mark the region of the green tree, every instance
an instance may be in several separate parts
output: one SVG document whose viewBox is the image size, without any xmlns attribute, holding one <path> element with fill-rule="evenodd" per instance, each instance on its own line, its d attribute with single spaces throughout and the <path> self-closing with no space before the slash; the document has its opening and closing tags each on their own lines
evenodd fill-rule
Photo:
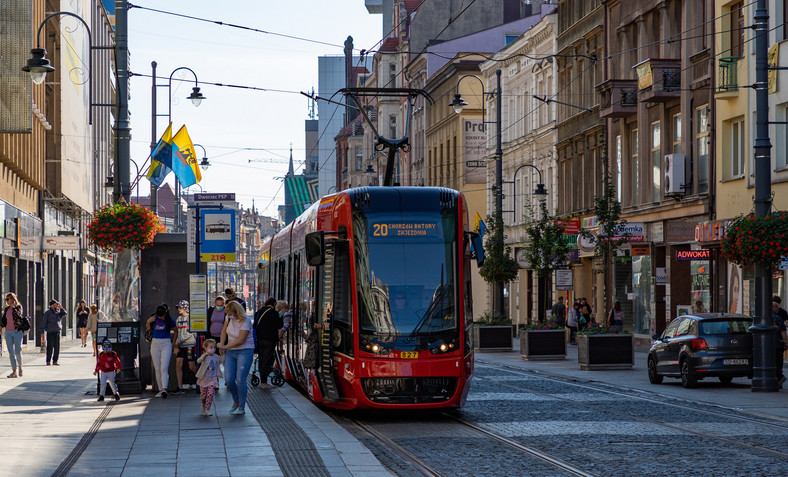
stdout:
<svg viewBox="0 0 788 477">
<path fill-rule="evenodd" d="M 544 321 L 545 310 L 551 301 L 551 290 L 548 279 L 555 270 L 564 267 L 569 248 L 564 231 L 564 226 L 548 213 L 546 202 L 542 199 L 539 203 L 539 219 L 529 224 L 526 229 L 529 240 L 525 248 L 525 256 L 529 263 L 531 269 L 536 271 L 538 276 L 538 321 Z"/>
<path fill-rule="evenodd" d="M 621 219 L 621 204 L 617 199 L 616 190 L 611 180 L 606 138 L 607 128 L 603 126 L 600 140 L 602 153 L 601 158 L 603 169 L 602 175 L 603 187 L 602 195 L 594 196 L 594 212 L 599 230 L 595 233 L 585 228 L 581 228 L 580 233 L 584 238 L 595 242 L 594 254 L 601 259 L 602 267 L 594 272 L 603 274 L 604 289 L 602 310 L 608 310 L 610 306 L 612 287 L 610 270 L 617 250 L 628 241 L 630 234 L 625 231 L 626 220 Z M 603 320 L 605 328 L 608 320 Z"/>
<path fill-rule="evenodd" d="M 511 257 L 511 248 L 505 244 L 505 236 L 503 232 L 503 224 L 500 212 L 487 217 L 488 237 L 484 246 L 486 254 L 484 263 L 478 271 L 484 280 L 498 287 L 515 279 L 519 269 L 517 262 Z M 495 310 L 498 314 L 503 315 L 503 310 Z"/>
</svg>

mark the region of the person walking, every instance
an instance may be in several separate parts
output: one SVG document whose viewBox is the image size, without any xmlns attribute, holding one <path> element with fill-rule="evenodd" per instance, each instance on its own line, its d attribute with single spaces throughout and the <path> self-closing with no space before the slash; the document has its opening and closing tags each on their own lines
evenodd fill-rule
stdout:
<svg viewBox="0 0 788 477">
<path fill-rule="evenodd" d="M 235 301 L 239 303 L 242 307 L 245 312 L 247 308 L 246 302 L 241 298 L 236 295 L 233 288 L 225 288 L 225 301 L 229 303 L 231 301 Z"/>
<path fill-rule="evenodd" d="M 578 320 L 577 303 L 574 304 L 577 306 L 570 307 L 568 311 L 567 322 L 566 326 L 569 328 L 570 332 L 569 340 L 571 345 L 576 345 L 576 335 L 578 328 Z"/>
<path fill-rule="evenodd" d="M 224 360 L 215 353 L 217 344 L 214 339 L 209 338 L 204 341 L 203 346 L 203 354 L 196 360 L 200 364 L 200 368 L 197 373 L 197 383 L 200 387 L 201 403 L 201 413 L 205 416 L 212 416 L 210 411 L 215 390 L 218 386 L 218 380 L 222 375 L 219 364 Z"/>
<path fill-rule="evenodd" d="M 592 321 L 592 310 L 585 297 L 581 299 L 580 305 L 578 309 L 580 316 L 578 329 L 581 330 L 585 329 Z"/>
<path fill-rule="evenodd" d="M 94 372 L 94 376 L 100 374 L 100 392 L 97 401 L 104 401 L 106 388 L 108 381 L 110 384 L 110 389 L 113 393 L 115 401 L 121 400 L 117 385 L 115 382 L 116 375 L 122 370 L 122 365 L 116 352 L 112 350 L 111 343 L 108 339 L 102 343 L 102 351 L 99 355 L 96 364 Z"/>
<path fill-rule="evenodd" d="M 90 311 L 86 304 L 85 300 L 79 300 L 76 311 L 77 319 L 77 327 L 79 334 L 81 338 L 81 346 L 86 348 L 87 328 L 87 321 L 90 314 Z"/>
<path fill-rule="evenodd" d="M 218 343 L 220 339 L 225 319 L 225 299 L 222 295 L 215 298 L 214 306 L 210 307 L 207 312 L 208 328 L 208 338 L 213 339 Z"/>
<path fill-rule="evenodd" d="M 53 299 L 49 303 L 49 308 L 43 315 L 41 323 L 41 337 L 42 343 L 46 337 L 46 366 L 51 364 L 58 366 L 59 353 L 60 347 L 60 337 L 62 330 L 62 318 L 68 314 L 59 302 Z"/>
<path fill-rule="evenodd" d="M 566 308 L 563 301 L 565 299 L 562 295 L 558 295 L 558 301 L 552 306 L 551 313 L 554 321 L 560 325 L 564 327 L 566 320 Z"/>
<path fill-rule="evenodd" d="M 773 295 L 772 301 L 778 305 L 778 308 L 777 313 L 784 322 L 788 321 L 788 311 L 781 307 L 781 297 L 777 295 Z"/>
<path fill-rule="evenodd" d="M 5 297 L 5 306 L 3 314 L 0 320 L 0 327 L 4 328 L 4 332 L 7 348 L 9 353 L 12 372 L 6 377 L 11 378 L 15 378 L 23 376 L 21 347 L 24 333 L 21 329 L 22 321 L 25 319 L 23 315 L 23 308 L 14 293 L 7 293 Z"/>
<path fill-rule="evenodd" d="M 229 412 L 236 415 L 245 415 L 245 406 L 247 394 L 247 377 L 251 368 L 254 350 L 254 344 L 252 334 L 252 322 L 246 315 L 242 306 L 237 301 L 229 301 L 225 309 L 227 316 L 221 335 L 221 340 L 217 347 L 225 350 L 225 380 L 233 398 L 233 405 Z M 223 343 L 227 337 L 227 344 Z"/>
<path fill-rule="evenodd" d="M 613 307 L 610 312 L 608 318 L 608 326 L 618 332 L 623 332 L 623 325 L 624 313 L 622 310 L 620 301 L 616 300 Z"/>
<path fill-rule="evenodd" d="M 86 326 L 87 331 L 90 332 L 93 350 L 93 356 L 97 356 L 97 334 L 98 322 L 106 322 L 108 317 L 99 309 L 97 304 L 91 304 Z"/>
<path fill-rule="evenodd" d="M 181 300 L 177 306 L 178 316 L 176 320 L 177 336 L 175 345 L 172 350 L 176 355 L 176 375 L 178 387 L 174 394 L 184 394 L 183 381 L 183 369 L 184 361 L 187 361 L 190 369 L 193 373 L 196 372 L 195 353 L 193 349 L 197 343 L 196 337 L 194 333 L 189 332 L 189 302 L 186 300 Z"/>
<path fill-rule="evenodd" d="M 279 331 L 283 326 L 283 319 L 275 309 L 276 299 L 270 296 L 266 301 L 257 314 L 258 320 L 255 326 L 257 339 L 258 367 L 261 380 L 259 388 L 264 390 L 272 388 L 267 382 L 267 378 L 271 371 L 274 359 L 274 355 L 279 339 Z"/>
<path fill-rule="evenodd" d="M 151 331 L 152 338 L 150 347 L 151 355 L 159 391 L 154 397 L 166 399 L 168 395 L 167 389 L 169 381 L 169 368 L 173 350 L 177 347 L 177 335 L 171 332 L 176 325 L 169 312 L 169 308 L 166 304 L 162 304 L 157 307 L 155 314 L 148 318 L 146 325 L 146 331 Z"/>
</svg>

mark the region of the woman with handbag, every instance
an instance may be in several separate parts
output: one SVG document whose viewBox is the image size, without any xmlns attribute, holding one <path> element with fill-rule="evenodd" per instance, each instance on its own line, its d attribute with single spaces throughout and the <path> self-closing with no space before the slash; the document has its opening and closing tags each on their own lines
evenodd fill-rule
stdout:
<svg viewBox="0 0 788 477">
<path fill-rule="evenodd" d="M 227 316 L 221 335 L 221 341 L 217 345 L 217 349 L 225 349 L 225 380 L 233 398 L 233 405 L 230 410 L 230 414 L 241 415 L 245 414 L 245 403 L 248 390 L 247 385 L 247 379 L 252 363 L 254 348 L 254 342 L 252 334 L 252 322 L 247 316 L 242 306 L 237 301 L 228 301 L 225 309 Z"/>
<path fill-rule="evenodd" d="M 10 378 L 15 378 L 23 376 L 21 348 L 24 334 L 22 320 L 24 320 L 22 307 L 15 294 L 8 292 L 5 297 L 5 308 L 2 317 L 0 317 L 0 326 L 5 329 L 5 337 L 7 348 L 9 352 L 12 371 L 7 377 Z"/>
<path fill-rule="evenodd" d="M 86 304 L 85 300 L 79 300 L 76 311 L 77 321 L 77 328 L 79 332 L 81 339 L 81 346 L 86 348 L 87 328 L 87 321 L 90 314 L 90 310 Z"/>
</svg>

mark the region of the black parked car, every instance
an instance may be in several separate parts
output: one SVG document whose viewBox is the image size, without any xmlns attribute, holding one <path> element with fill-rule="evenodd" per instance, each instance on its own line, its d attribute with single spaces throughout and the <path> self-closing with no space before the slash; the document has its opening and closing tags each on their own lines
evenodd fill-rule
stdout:
<svg viewBox="0 0 788 477">
<path fill-rule="evenodd" d="M 654 335 L 654 343 L 649 351 L 648 360 L 648 374 L 651 384 L 660 384 L 665 376 L 680 378 L 684 387 L 689 388 L 696 386 L 698 380 L 708 377 L 718 377 L 722 383 L 727 384 L 735 377 L 745 376 L 752 378 L 752 357 L 753 353 L 752 336 L 749 331 L 752 321 L 751 317 L 739 314 L 719 313 L 702 313 L 677 317 L 666 328 L 661 336 Z"/>
</svg>

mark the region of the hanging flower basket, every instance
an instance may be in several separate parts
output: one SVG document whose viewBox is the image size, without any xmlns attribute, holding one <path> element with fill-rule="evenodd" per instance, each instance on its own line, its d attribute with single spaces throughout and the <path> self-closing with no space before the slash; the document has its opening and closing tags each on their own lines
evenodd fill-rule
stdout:
<svg viewBox="0 0 788 477">
<path fill-rule="evenodd" d="M 158 216 L 151 211 L 137 204 L 120 202 L 115 204 L 110 204 L 95 211 L 93 215 L 93 219 L 88 225 L 88 237 L 95 246 L 110 251 L 118 251 L 125 248 L 139 250 L 143 249 L 152 243 L 157 233 L 166 231 Z"/>
<path fill-rule="evenodd" d="M 777 211 L 765 217 L 756 217 L 752 214 L 734 218 L 726 229 L 722 242 L 722 254 L 728 261 L 743 266 L 761 262 L 774 271 L 782 256 L 788 256 L 788 211 Z"/>
</svg>

